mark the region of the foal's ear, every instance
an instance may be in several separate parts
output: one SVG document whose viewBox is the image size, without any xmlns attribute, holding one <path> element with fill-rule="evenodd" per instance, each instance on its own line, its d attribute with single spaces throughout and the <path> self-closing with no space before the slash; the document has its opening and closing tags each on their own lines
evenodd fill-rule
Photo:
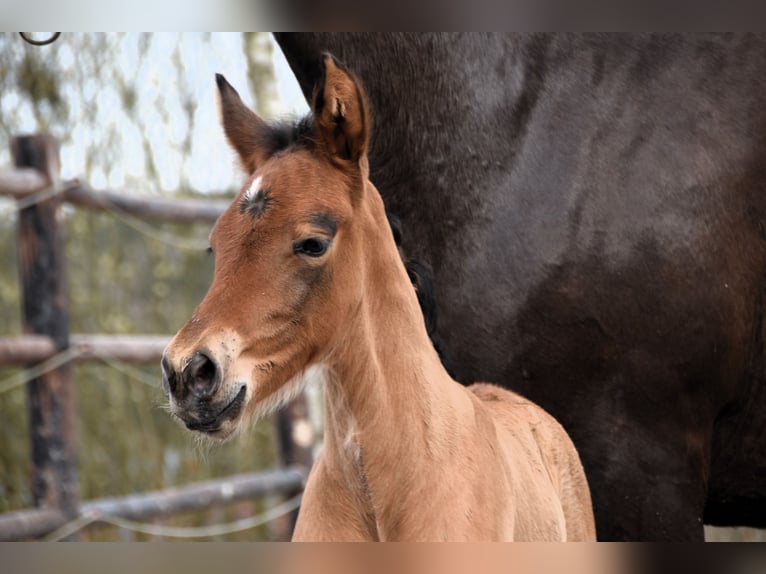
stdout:
<svg viewBox="0 0 766 574">
<path fill-rule="evenodd" d="M 371 125 L 365 93 L 356 79 L 329 54 L 324 53 L 322 59 L 323 76 L 315 86 L 313 98 L 313 110 L 320 137 L 329 152 L 333 155 L 345 160 L 357 161 L 366 155 L 371 129 Z"/>
<path fill-rule="evenodd" d="M 238 154 L 243 168 L 250 174 L 254 173 L 258 167 L 266 160 L 268 155 L 266 141 L 269 128 L 266 122 L 257 115 L 243 103 L 238 93 L 221 74 L 216 74 L 216 81 L 219 91 L 222 122 L 227 139 Z"/>
</svg>

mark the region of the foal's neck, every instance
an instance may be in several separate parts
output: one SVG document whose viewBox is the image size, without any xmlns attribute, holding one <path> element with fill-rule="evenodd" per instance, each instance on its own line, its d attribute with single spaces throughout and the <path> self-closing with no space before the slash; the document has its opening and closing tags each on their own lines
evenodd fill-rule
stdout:
<svg viewBox="0 0 766 574">
<path fill-rule="evenodd" d="M 341 401 L 337 406 L 349 411 L 357 428 L 368 422 L 377 426 L 385 420 L 407 425 L 407 415 L 428 416 L 423 410 L 431 407 L 451 381 L 439 358 L 427 333 L 423 317 L 414 289 L 392 240 L 377 247 L 364 263 L 366 270 L 360 275 L 366 279 L 363 298 L 357 314 L 345 333 L 345 343 L 337 354 L 333 365 L 334 379 L 329 385 L 328 397 Z"/>
<path fill-rule="evenodd" d="M 403 494 L 420 492 L 437 471 L 448 467 L 458 435 L 470 433 L 471 422 L 462 426 L 461 420 L 473 420 L 473 404 L 465 391 L 448 376 L 428 336 L 414 289 L 391 239 L 366 260 L 364 297 L 358 312 L 348 328 L 340 352 L 335 353 L 325 388 L 325 450 L 340 478 L 354 492 L 364 515 L 373 518 L 380 528 L 381 516 L 387 516 L 401 507 Z"/>
</svg>

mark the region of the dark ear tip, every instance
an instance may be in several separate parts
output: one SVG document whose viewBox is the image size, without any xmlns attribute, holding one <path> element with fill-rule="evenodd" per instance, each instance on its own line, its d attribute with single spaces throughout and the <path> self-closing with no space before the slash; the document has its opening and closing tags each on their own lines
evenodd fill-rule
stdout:
<svg viewBox="0 0 766 574">
<path fill-rule="evenodd" d="M 333 54 L 328 51 L 323 51 L 321 54 L 321 63 L 322 69 L 326 71 L 330 66 L 337 69 L 344 70 L 345 72 L 345 67 Z"/>
<path fill-rule="evenodd" d="M 222 74 L 216 73 L 215 75 L 216 83 L 219 89 L 219 90 L 223 91 L 226 87 L 231 88 L 231 86 L 230 85 Z"/>
</svg>

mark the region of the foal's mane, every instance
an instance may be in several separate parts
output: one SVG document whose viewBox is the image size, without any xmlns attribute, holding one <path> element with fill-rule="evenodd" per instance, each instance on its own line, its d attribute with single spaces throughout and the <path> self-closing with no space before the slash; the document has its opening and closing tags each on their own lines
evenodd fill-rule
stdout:
<svg viewBox="0 0 766 574">
<path fill-rule="evenodd" d="M 260 135 L 260 144 L 268 157 L 291 148 L 313 150 L 317 144 L 315 137 L 315 120 L 313 114 L 310 113 L 296 120 L 279 120 L 268 122 L 265 130 Z"/>
</svg>

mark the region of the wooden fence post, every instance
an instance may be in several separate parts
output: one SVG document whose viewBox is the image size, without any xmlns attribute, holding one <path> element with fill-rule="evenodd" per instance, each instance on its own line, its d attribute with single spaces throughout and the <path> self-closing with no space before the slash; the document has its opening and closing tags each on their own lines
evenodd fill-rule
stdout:
<svg viewBox="0 0 766 574">
<path fill-rule="evenodd" d="M 32 465 L 32 493 L 35 506 L 59 510 L 67 520 L 77 516 L 79 505 L 79 487 L 76 460 L 75 397 L 70 365 L 66 363 L 39 376 L 28 383 L 27 389 Z M 18 216 L 18 257 L 20 286 L 23 300 L 23 327 L 26 334 L 46 335 L 52 338 L 58 353 L 69 348 L 69 323 L 60 199 L 54 196 L 20 210 Z M 16 167 L 32 167 L 43 173 L 53 187 L 59 184 L 59 158 L 57 141 L 49 135 L 15 137 L 10 145 Z"/>
<path fill-rule="evenodd" d="M 315 442 L 315 433 L 310 420 L 306 393 L 304 391 L 285 407 L 276 413 L 275 423 L 277 434 L 279 456 L 284 466 L 302 466 L 307 473 L 313 464 L 313 449 Z M 298 514 L 298 509 L 275 521 L 271 536 L 276 540 L 290 541 Z M 286 494 L 286 498 L 290 498 L 300 493 L 302 489 L 296 489 Z"/>
</svg>

